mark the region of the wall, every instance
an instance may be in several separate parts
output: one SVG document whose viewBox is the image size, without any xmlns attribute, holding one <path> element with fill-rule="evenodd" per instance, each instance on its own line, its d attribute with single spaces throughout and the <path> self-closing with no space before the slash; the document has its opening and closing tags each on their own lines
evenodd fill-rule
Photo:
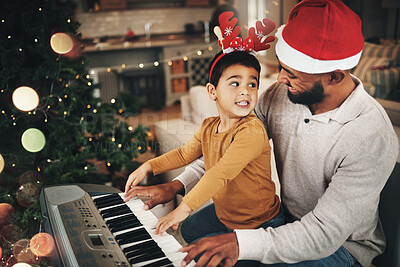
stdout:
<svg viewBox="0 0 400 267">
<path fill-rule="evenodd" d="M 196 24 L 200 21 L 206 21 L 210 20 L 213 8 L 166 8 L 164 9 L 149 9 L 133 10 L 115 11 L 92 13 L 77 13 L 76 18 L 81 24 L 80 30 L 82 33 L 83 38 L 91 38 L 105 36 L 125 35 L 129 26 L 137 35 L 144 35 L 144 24 L 148 22 L 152 22 L 151 30 L 151 34 L 184 33 L 184 24 L 191 23 Z"/>
</svg>

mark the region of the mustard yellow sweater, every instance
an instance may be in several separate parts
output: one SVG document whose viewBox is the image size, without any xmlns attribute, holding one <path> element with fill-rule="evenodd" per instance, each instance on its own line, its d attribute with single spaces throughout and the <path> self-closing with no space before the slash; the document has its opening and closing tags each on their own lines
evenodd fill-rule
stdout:
<svg viewBox="0 0 400 267">
<path fill-rule="evenodd" d="M 263 124 L 253 113 L 242 119 L 227 131 L 218 133 L 217 129 L 220 122 L 220 117 L 212 117 L 204 120 L 200 129 L 190 141 L 183 146 L 149 161 L 155 175 L 169 170 L 178 168 L 186 165 L 203 155 L 206 173 L 192 190 L 182 199 L 192 210 L 196 210 L 208 200 L 212 198 L 215 205 L 216 213 L 221 222 L 231 229 L 244 229 L 255 228 L 274 217 L 278 213 L 280 206 L 279 198 L 275 193 L 275 186 L 271 178 L 271 168 L 270 163 L 271 149 L 268 141 L 268 137 Z"/>
</svg>

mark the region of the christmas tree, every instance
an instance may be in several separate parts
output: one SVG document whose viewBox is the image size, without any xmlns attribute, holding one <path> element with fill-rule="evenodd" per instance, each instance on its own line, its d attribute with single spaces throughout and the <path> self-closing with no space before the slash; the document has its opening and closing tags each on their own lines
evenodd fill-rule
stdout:
<svg viewBox="0 0 400 267">
<path fill-rule="evenodd" d="M 116 172 L 132 171 L 139 165 L 135 160 L 139 153 L 144 152 L 147 148 L 147 129 L 141 125 L 129 126 L 120 115 L 126 112 L 134 113 L 138 111 L 134 99 L 127 100 L 127 96 L 120 96 L 108 103 L 103 103 L 93 96 L 93 90 L 101 85 L 94 84 L 87 69 L 87 62 L 81 54 L 79 23 L 74 20 L 75 2 L 68 0 L 17 0 L 3 3 L 0 13 L 0 250 L 3 266 L 11 266 L 17 262 L 46 265 L 46 246 L 35 250 L 34 245 L 38 238 L 47 238 L 40 227 L 41 213 L 38 199 L 41 187 L 48 185 L 71 183 L 103 183 L 110 180 L 110 175 Z M 105 165 L 110 174 L 107 175 L 98 171 L 98 165 Z"/>
</svg>

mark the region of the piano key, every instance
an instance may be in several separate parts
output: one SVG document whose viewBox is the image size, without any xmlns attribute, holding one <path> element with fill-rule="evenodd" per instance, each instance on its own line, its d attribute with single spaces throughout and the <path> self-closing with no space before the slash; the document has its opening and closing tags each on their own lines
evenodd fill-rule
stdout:
<svg viewBox="0 0 400 267">
<path fill-rule="evenodd" d="M 149 240 L 138 244 L 132 245 L 128 247 L 126 247 L 122 250 L 124 254 L 126 254 L 132 251 L 135 251 L 145 249 L 148 247 L 158 246 L 158 244 L 153 240 Z"/>
<path fill-rule="evenodd" d="M 131 264 L 134 264 L 147 261 L 149 260 L 153 260 L 153 259 L 166 257 L 166 256 L 161 250 L 153 253 L 149 253 L 136 257 L 128 259 Z"/>
<path fill-rule="evenodd" d="M 106 207 L 119 204 L 123 204 L 123 203 L 122 199 L 114 199 L 112 200 L 99 202 L 95 202 L 97 207 L 100 209 Z"/>
<path fill-rule="evenodd" d="M 114 216 L 127 214 L 131 212 L 127 206 L 125 205 L 120 205 L 112 208 L 106 209 L 101 210 L 100 213 L 104 219 L 105 218 L 106 218 Z"/>
<path fill-rule="evenodd" d="M 135 266 L 180 266 L 180 264 L 186 254 L 179 251 L 181 246 L 174 237 L 166 233 L 163 236 L 155 235 L 155 226 L 158 220 L 152 212 L 143 210 L 144 203 L 139 199 L 131 199 L 131 200 L 120 205 L 112 206 L 105 208 L 101 208 L 99 212 L 105 212 L 110 209 L 119 209 L 118 206 L 127 206 L 131 212 L 126 214 L 108 213 L 110 216 L 105 218 L 106 224 L 119 225 L 124 225 L 122 229 L 115 228 L 112 232 L 115 237 L 119 236 L 119 242 L 117 241 L 125 255 L 129 254 L 129 256 L 136 255 L 142 255 L 132 258 L 128 258 L 129 262 L 135 262 Z M 134 233 L 131 228 L 126 228 L 124 223 L 121 221 L 134 221 L 131 217 L 127 217 L 131 214 L 137 218 L 137 220 L 143 225 L 133 230 L 142 229 Z M 108 201 L 116 198 L 115 195 L 108 198 L 101 200 L 104 201 Z M 151 250 L 155 248 L 159 251 L 161 248 L 161 252 L 156 253 Z M 117 195 L 123 202 L 123 197 L 121 193 Z M 152 251 L 148 256 L 146 251 Z M 147 234 L 142 231 L 146 230 Z"/>
<path fill-rule="evenodd" d="M 117 224 L 109 225 L 109 228 L 112 233 L 120 232 L 120 231 L 124 230 L 131 229 L 134 227 L 143 226 L 141 222 L 137 220 L 127 220 L 127 221 Z"/>
<path fill-rule="evenodd" d="M 125 255 L 128 259 L 133 258 L 138 256 L 147 254 L 151 253 L 155 253 L 163 250 L 157 245 L 154 246 L 148 247 L 143 249 L 132 251 L 130 252 L 125 254 Z"/>
<path fill-rule="evenodd" d="M 174 266 L 170 260 L 166 258 L 160 260 L 158 260 L 154 262 L 144 265 L 141 266 L 145 267 L 169 267 Z"/>
</svg>

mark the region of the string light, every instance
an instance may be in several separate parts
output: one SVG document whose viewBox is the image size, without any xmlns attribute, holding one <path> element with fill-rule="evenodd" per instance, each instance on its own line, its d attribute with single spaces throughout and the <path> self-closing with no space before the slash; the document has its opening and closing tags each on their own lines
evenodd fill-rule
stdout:
<svg viewBox="0 0 400 267">
<path fill-rule="evenodd" d="M 87 83 L 89 87 L 90 86 L 93 84 L 90 82 Z"/>
<path fill-rule="evenodd" d="M 140 63 L 139 66 L 139 68 L 144 68 L 144 64 L 142 63 Z"/>
<path fill-rule="evenodd" d="M 198 52 L 197 50 L 197 55 L 201 56 L 202 55 L 202 51 L 200 49 Z"/>
<path fill-rule="evenodd" d="M 114 98 L 110 100 L 110 101 L 113 105 L 116 101 Z"/>
<path fill-rule="evenodd" d="M 42 8 L 40 6 L 38 10 L 41 12 L 42 10 Z"/>
<path fill-rule="evenodd" d="M 132 125 L 131 127 L 130 125 L 128 128 L 129 131 L 132 131 L 133 129 Z"/>
<path fill-rule="evenodd" d="M 88 75 L 87 73 L 86 78 L 89 79 L 90 77 L 89 73 Z"/>
<path fill-rule="evenodd" d="M 159 66 L 159 62 L 157 61 L 156 61 L 154 62 L 154 66 L 157 66 L 155 67 Z"/>
<path fill-rule="evenodd" d="M 122 144 L 118 144 L 118 148 L 122 148 Z"/>
<path fill-rule="evenodd" d="M 8 39 L 11 39 L 11 35 L 8 35 Z"/>
<path fill-rule="evenodd" d="M 94 108 L 93 113 L 97 113 L 97 109 L 95 109 Z"/>
<path fill-rule="evenodd" d="M 183 59 L 184 61 L 188 61 L 188 57 L 186 56 L 184 56 Z"/>
</svg>

